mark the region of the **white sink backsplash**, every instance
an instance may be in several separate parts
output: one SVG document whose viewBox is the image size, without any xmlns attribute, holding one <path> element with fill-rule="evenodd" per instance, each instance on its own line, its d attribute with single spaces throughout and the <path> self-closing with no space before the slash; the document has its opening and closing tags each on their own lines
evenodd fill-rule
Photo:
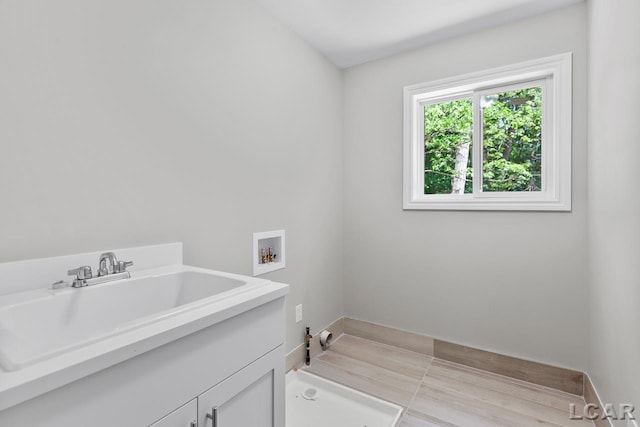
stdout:
<svg viewBox="0 0 640 427">
<path fill-rule="evenodd" d="M 34 259 L 4 263 L 0 263 L 0 295 L 4 295 L 38 289 L 43 289 L 48 287 L 53 283 L 59 280 L 73 281 L 73 277 L 67 276 L 67 271 L 80 266 L 89 265 L 97 273 L 98 261 L 101 254 L 108 251 L 115 252 L 119 259 L 134 262 L 133 266 L 128 269 L 132 272 L 151 269 L 163 266 L 183 264 L 183 243 L 169 243 L 157 245 L 118 249 L 107 249 L 100 251 L 46 258 Z"/>
</svg>

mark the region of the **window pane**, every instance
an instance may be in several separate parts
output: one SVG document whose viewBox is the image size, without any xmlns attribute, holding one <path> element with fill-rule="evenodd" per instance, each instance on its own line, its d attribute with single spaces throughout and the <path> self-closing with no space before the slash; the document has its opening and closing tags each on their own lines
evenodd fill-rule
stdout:
<svg viewBox="0 0 640 427">
<path fill-rule="evenodd" d="M 482 97 L 483 154 L 482 185 L 484 192 L 541 191 L 542 129 L 542 87 L 533 87 L 525 89 L 491 94 Z"/>
<path fill-rule="evenodd" d="M 472 100 L 469 98 L 424 106 L 424 142 L 425 146 L 424 165 L 425 169 L 424 178 L 424 194 L 455 194 L 472 193 L 472 158 L 471 153 L 473 122 Z"/>
</svg>

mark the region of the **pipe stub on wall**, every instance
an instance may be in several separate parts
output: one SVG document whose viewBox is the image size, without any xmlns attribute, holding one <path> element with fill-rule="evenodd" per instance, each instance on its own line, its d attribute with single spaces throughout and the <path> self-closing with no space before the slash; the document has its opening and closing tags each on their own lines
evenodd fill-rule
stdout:
<svg viewBox="0 0 640 427">
<path fill-rule="evenodd" d="M 326 330 L 325 330 L 321 332 L 319 339 L 322 348 L 327 349 L 331 344 L 333 337 L 331 332 Z"/>
</svg>

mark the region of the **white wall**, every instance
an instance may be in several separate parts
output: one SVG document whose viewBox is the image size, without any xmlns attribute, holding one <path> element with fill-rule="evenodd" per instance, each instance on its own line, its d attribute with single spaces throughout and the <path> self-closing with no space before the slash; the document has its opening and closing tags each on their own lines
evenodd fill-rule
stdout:
<svg viewBox="0 0 640 427">
<path fill-rule="evenodd" d="M 303 325 L 293 325 L 294 304 L 304 303 L 306 322 L 318 329 L 342 315 L 341 252 L 342 216 L 342 75 L 338 69 L 249 0 L 167 1 L 5 0 L 0 2 L 0 195 L 0 262 L 105 249 L 177 241 L 185 242 L 185 263 L 245 274 L 251 274 L 252 232 L 283 228 L 287 230 L 287 268 L 267 277 L 292 284 L 287 304 L 287 349 L 301 342 Z"/>
<path fill-rule="evenodd" d="M 635 403 L 637 413 L 640 409 L 640 261 L 640 193 L 637 188 L 640 153 L 640 138 L 638 130 L 638 120 L 640 116 L 640 50 L 638 46 L 640 27 L 637 22 L 640 15 L 640 3 L 636 0 L 589 0 L 589 165 L 589 212 L 590 316 L 590 357 L 588 370 L 603 401 L 613 403 Z"/>
<path fill-rule="evenodd" d="M 578 369 L 586 368 L 586 272 L 586 5 L 580 4 L 554 12 L 346 70 L 344 83 L 345 257 L 345 315 L 502 353 Z M 402 90 L 404 86 L 556 54 L 569 51 L 574 53 L 573 94 L 573 211 L 569 213 L 476 212 L 402 211 Z"/>
</svg>

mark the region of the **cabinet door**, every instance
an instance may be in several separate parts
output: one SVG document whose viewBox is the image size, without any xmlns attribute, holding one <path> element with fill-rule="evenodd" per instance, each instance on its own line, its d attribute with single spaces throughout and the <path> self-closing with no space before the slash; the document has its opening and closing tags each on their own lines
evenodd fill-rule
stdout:
<svg viewBox="0 0 640 427">
<path fill-rule="evenodd" d="M 283 345 L 275 349 L 212 388 L 198 397 L 198 427 L 284 427 L 284 358 Z"/>
<path fill-rule="evenodd" d="M 197 427 L 196 419 L 197 417 L 197 398 L 190 401 L 151 425 L 150 427 Z"/>
</svg>

